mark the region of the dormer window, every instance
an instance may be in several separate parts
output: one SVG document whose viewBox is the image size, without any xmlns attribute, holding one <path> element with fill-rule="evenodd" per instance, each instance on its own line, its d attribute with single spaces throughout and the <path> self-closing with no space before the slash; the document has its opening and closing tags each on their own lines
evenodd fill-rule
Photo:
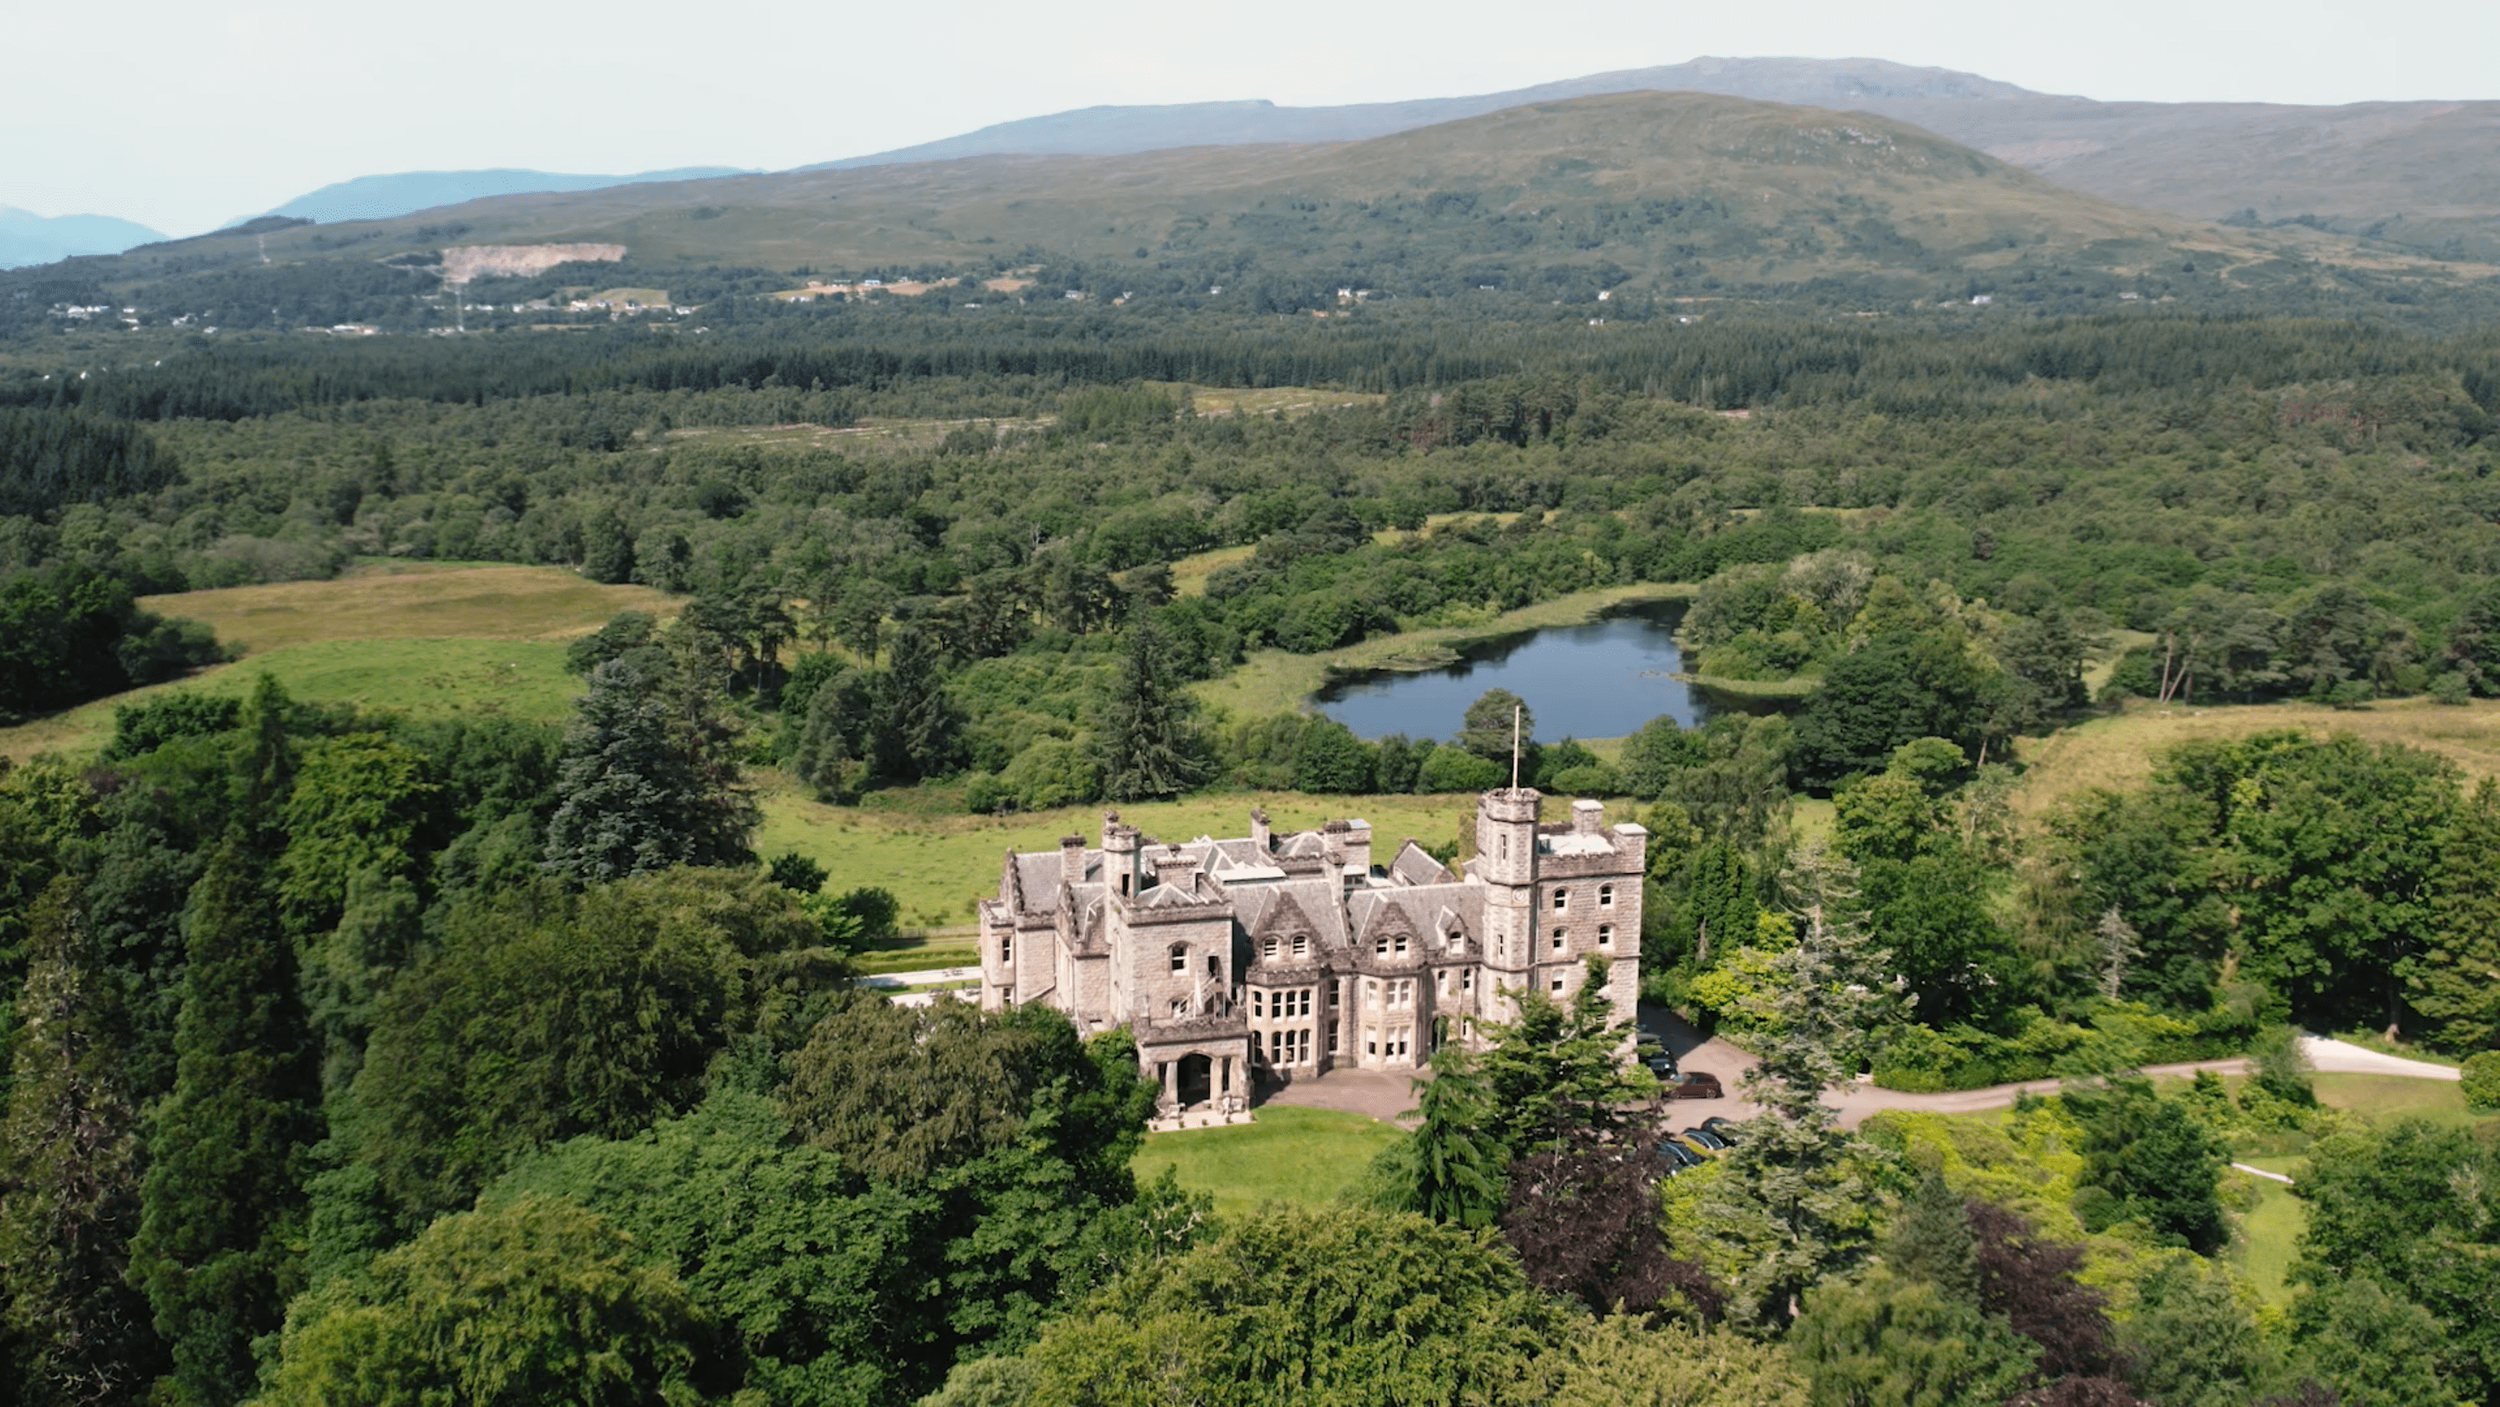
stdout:
<svg viewBox="0 0 2500 1407">
<path fill-rule="evenodd" d="M 1388 956 L 1390 940 L 1386 934 L 1375 936 L 1375 956 Z"/>
<path fill-rule="evenodd" d="M 1169 952 L 1170 971 L 1175 974 L 1187 974 L 1188 950 L 1184 945 L 1174 945 Z"/>
<path fill-rule="evenodd" d="M 1278 940 L 1272 937 L 1261 940 L 1261 956 L 1263 961 L 1274 961 L 1278 954 Z"/>
<path fill-rule="evenodd" d="M 1408 937 L 1403 933 L 1398 933 L 1394 939 L 1394 952 L 1399 955 L 1405 955 L 1408 950 Z"/>
<path fill-rule="evenodd" d="M 1293 957 L 1298 958 L 1306 957 L 1308 952 L 1309 935 L 1297 933 L 1291 938 L 1291 953 Z"/>
<path fill-rule="evenodd" d="M 1455 929 L 1445 934 L 1445 947 L 1453 952 L 1464 948 L 1464 935 Z"/>
</svg>

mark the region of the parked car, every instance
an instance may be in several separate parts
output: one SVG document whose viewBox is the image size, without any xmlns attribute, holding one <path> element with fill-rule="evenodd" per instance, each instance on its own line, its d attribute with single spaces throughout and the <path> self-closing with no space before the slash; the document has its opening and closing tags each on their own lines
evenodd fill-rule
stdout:
<svg viewBox="0 0 2500 1407">
<path fill-rule="evenodd" d="M 1700 1126 L 1716 1135 L 1731 1146 L 1738 1142 L 1740 1137 L 1737 1123 L 1724 1117 L 1715 1115 L 1704 1119 Z"/>
<path fill-rule="evenodd" d="M 1657 1150 L 1660 1156 L 1666 1159 L 1678 1170 L 1700 1166 L 1706 1161 L 1699 1153 L 1670 1138 L 1660 1142 Z"/>
<path fill-rule="evenodd" d="M 1706 1151 L 1723 1151 L 1730 1146 L 1729 1142 L 1705 1127 L 1695 1126 L 1680 1130 L 1675 1136 L 1684 1141 L 1698 1145 Z"/>
<path fill-rule="evenodd" d="M 1662 1081 L 1672 1081 L 1678 1074 L 1678 1066 L 1673 1056 L 1662 1048 L 1651 1048 L 1641 1051 L 1641 1063 L 1655 1076 Z"/>
<path fill-rule="evenodd" d="M 1668 1097 L 1676 1099 L 1717 1099 L 1725 1096 L 1720 1082 L 1714 1074 L 1697 1071 L 1686 1071 L 1679 1074 L 1666 1084 L 1664 1092 Z"/>
</svg>

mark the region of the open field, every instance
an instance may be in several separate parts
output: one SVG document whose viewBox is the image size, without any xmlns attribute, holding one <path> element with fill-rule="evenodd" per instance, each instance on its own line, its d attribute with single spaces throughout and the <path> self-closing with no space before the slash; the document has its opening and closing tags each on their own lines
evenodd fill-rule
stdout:
<svg viewBox="0 0 2500 1407">
<path fill-rule="evenodd" d="M 2364 709 L 2340 710 L 2306 702 L 2165 709 L 2140 703 L 2117 715 L 2087 721 L 2043 738 L 2022 739 L 2018 754 L 2027 767 L 2014 803 L 2019 814 L 2035 818 L 2063 794 L 2091 787 L 2125 788 L 2142 784 L 2152 773 L 2159 752 L 2192 739 L 2230 739 L 2269 729 L 2297 728 L 2319 736 L 2347 731 L 2369 741 L 2406 743 L 2449 758 L 2469 777 L 2500 775 L 2500 701 L 2476 700 L 2467 706 L 2444 706 L 2419 698 L 2380 702 Z"/>
<path fill-rule="evenodd" d="M 1191 686 L 1201 701 L 1232 717 L 1256 717 L 1297 709 L 1336 670 L 1387 668 L 1431 668 L 1447 662 L 1451 652 L 1470 642 L 1533 629 L 1587 623 L 1608 608 L 1630 602 L 1669 599 L 1689 595 L 1694 587 L 1676 585 L 1640 584 L 1574 593 L 1496 616 L 1480 624 L 1418 630 L 1377 637 L 1332 651 L 1302 656 L 1274 649 L 1251 652 L 1245 663 L 1226 676 Z M 1454 731 L 1459 720 L 1448 720 Z"/>
<path fill-rule="evenodd" d="M 2288 1185 L 2239 1173 L 2225 1174 L 2245 1180 L 2253 1190 L 2254 1202 L 2240 1217 L 2240 1239 L 2232 1250 L 2239 1267 L 2267 1302 L 2278 1305 L 2288 1303 L 2292 1291 L 2286 1279 L 2305 1223 L 2303 1206 Z M 2255 1158 L 2242 1159 L 2251 1165 L 2297 1177 L 2306 1160 L 2298 1158 Z"/>
<path fill-rule="evenodd" d="M 1102 807 L 1086 806 L 1005 816 L 906 813 L 869 807 L 835 807 L 816 802 L 786 778 L 773 774 L 758 778 L 765 818 L 755 840 L 758 853 L 768 857 L 795 850 L 827 868 L 831 893 L 871 885 L 888 889 L 900 900 L 905 924 L 932 926 L 968 922 L 977 899 L 995 893 L 1004 850 L 1051 850 L 1065 833 L 1098 837 Z M 1328 819 L 1356 815 L 1374 825 L 1374 858 L 1385 861 L 1408 835 L 1439 843 L 1453 837 L 1462 818 L 1472 815 L 1472 796 L 1312 796 L 1287 792 L 1234 792 L 1119 807 L 1122 819 L 1166 840 L 1245 834 L 1249 807 L 1263 806 L 1279 833 L 1316 826 Z"/>
<path fill-rule="evenodd" d="M 311 642 L 270 651 L 181 680 L 130 692 L 0 732 L 0 754 L 21 761 L 46 751 L 77 757 L 94 754 L 113 732 L 115 706 L 187 688 L 215 696 L 246 697 L 265 671 L 298 700 L 353 704 L 362 709 L 403 711 L 417 715 L 494 712 L 547 722 L 566 718 L 582 683 L 564 667 L 564 645 L 555 642 L 467 639 L 390 639 Z"/>
<path fill-rule="evenodd" d="M 1183 383 L 1146 383 L 1176 394 L 1186 391 L 1198 416 L 1282 413 L 1291 418 L 1318 410 L 1381 403 L 1387 399 L 1384 394 L 1309 387 L 1220 387 Z"/>
<path fill-rule="evenodd" d="M 600 585 L 563 568 L 498 565 L 409 570 L 414 564 L 380 563 L 355 567 L 334 580 L 289 582 L 146 597 L 140 602 L 153 611 L 204 621 L 220 638 L 253 654 L 308 642 L 397 638 L 560 639 L 592 631 L 620 610 L 640 610 L 664 617 L 675 614 L 677 603 L 665 593 L 648 587 Z"/>
<path fill-rule="evenodd" d="M 1212 1194 L 1218 1213 L 1236 1216 L 1272 1200 L 1309 1206 L 1327 1204 L 1355 1183 L 1371 1158 L 1400 1135 L 1397 1129 L 1355 1112 L 1272 1103 L 1257 1110 L 1254 1123 L 1172 1133 L 1152 1133 L 1131 1164 L 1140 1182 L 1152 1181 L 1170 1167 L 1183 1189 Z"/>
<path fill-rule="evenodd" d="M 245 659 L 0 731 L 0 754 L 22 761 L 38 752 L 91 753 L 110 735 L 114 706 L 182 688 L 228 697 L 246 694 L 263 671 L 300 699 L 431 714 L 493 710 L 534 719 L 562 719 L 581 685 L 563 666 L 564 640 L 596 628 L 618 610 L 638 609 L 669 616 L 677 607 L 665 594 L 645 587 L 598 585 L 561 568 L 379 562 L 361 564 L 338 578 L 143 597 L 149 609 L 207 622 L 223 641 L 244 647 Z"/>
</svg>

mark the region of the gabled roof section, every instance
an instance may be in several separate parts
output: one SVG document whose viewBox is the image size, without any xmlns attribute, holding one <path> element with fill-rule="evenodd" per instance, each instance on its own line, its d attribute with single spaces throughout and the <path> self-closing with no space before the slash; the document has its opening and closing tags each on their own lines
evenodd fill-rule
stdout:
<svg viewBox="0 0 2500 1407">
<path fill-rule="evenodd" d="M 1455 883 L 1458 878 L 1423 849 L 1410 837 L 1402 845 L 1387 868 L 1390 878 L 1401 886 L 1416 886 Z"/>
</svg>

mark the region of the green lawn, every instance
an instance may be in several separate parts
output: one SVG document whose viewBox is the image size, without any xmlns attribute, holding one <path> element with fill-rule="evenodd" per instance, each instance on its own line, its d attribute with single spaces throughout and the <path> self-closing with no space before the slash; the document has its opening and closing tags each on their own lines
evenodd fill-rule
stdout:
<svg viewBox="0 0 2500 1407">
<path fill-rule="evenodd" d="M 1354 1184 L 1371 1158 L 1401 1135 L 1398 1129 L 1353 1112 L 1297 1106 L 1271 1105 L 1258 1109 L 1254 1123 L 1150 1135 L 1131 1165 L 1141 1182 L 1154 1180 L 1169 1166 L 1184 1189 L 1212 1194 L 1217 1212 L 1234 1216 L 1273 1200 L 1310 1206 L 1328 1203 Z"/>
<path fill-rule="evenodd" d="M 2303 1208 L 2290 1186 L 2267 1179 L 2247 1177 L 2256 1195 L 2254 1204 L 2240 1219 L 2241 1238 L 2236 1255 L 2240 1268 L 2269 1303 L 2286 1304 L 2292 1295 L 2286 1279 L 2304 1223 Z M 2307 1161 L 2298 1157 L 2256 1157 L 2242 1160 L 2252 1165 L 2298 1178 Z"/>
<path fill-rule="evenodd" d="M 1005 850 L 1046 851 L 1071 832 L 1098 845 L 1103 807 L 1085 806 L 1001 817 L 828 805 L 816 802 L 782 774 L 760 774 L 764 818 L 755 846 L 767 858 L 793 849 L 827 868 L 831 892 L 876 885 L 897 895 L 906 925 L 937 927 L 970 922 L 977 899 L 995 894 Z M 1246 835 L 1250 807 L 1263 806 L 1278 832 L 1309 828 L 1338 817 L 1359 817 L 1372 822 L 1374 861 L 1385 863 L 1408 835 L 1436 843 L 1449 841 L 1473 811 L 1474 797 L 1385 795 L 1347 797 L 1238 792 L 1119 807 L 1122 819 L 1163 840 Z"/>
</svg>

